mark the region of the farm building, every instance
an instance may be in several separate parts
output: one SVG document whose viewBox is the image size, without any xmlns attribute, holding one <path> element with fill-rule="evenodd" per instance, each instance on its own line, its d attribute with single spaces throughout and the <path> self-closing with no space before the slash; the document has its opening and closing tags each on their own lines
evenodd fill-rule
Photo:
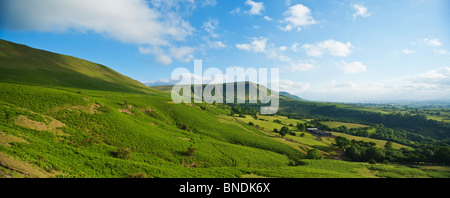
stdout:
<svg viewBox="0 0 450 198">
<path fill-rule="evenodd" d="M 317 128 L 307 128 L 307 131 L 315 135 L 322 136 L 332 136 L 332 133 L 326 132 L 321 130 Z"/>
</svg>

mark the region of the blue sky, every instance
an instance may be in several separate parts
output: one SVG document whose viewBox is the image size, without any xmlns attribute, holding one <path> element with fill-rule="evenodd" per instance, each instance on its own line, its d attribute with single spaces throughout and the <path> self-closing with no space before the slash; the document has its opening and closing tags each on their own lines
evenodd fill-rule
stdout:
<svg viewBox="0 0 450 198">
<path fill-rule="evenodd" d="M 314 0 L 168 0 L 21 0 L 3 0 L 0 18 L 0 37 L 4 39 L 37 48 L 82 58 L 105 65 L 138 81 L 156 84 L 168 82 L 174 68 L 183 67 L 193 70 L 193 59 L 202 59 L 204 68 L 216 67 L 225 72 L 226 67 L 280 68 L 280 89 L 310 100 L 349 102 L 392 100 L 417 100 L 450 99 L 450 0 L 364 0 L 360 1 Z"/>
</svg>

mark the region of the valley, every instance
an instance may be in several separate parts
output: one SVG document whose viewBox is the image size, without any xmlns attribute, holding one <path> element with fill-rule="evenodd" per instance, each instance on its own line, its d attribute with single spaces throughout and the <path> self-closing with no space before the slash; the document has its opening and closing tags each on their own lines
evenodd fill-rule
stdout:
<svg viewBox="0 0 450 198">
<path fill-rule="evenodd" d="M 418 178 L 449 178 L 449 141 L 450 133 L 445 111 L 423 109 L 412 114 L 391 112 L 375 107 L 358 107 L 347 104 L 314 102 L 292 97 L 286 94 L 280 96 L 280 111 L 274 115 L 261 115 L 257 113 L 258 104 L 225 104 L 187 103 L 175 104 L 171 101 L 170 86 L 148 87 L 101 65 L 77 58 L 36 49 L 6 41 L 0 39 L 0 135 L 0 177 L 8 178 L 13 177 L 37 178 L 44 177 L 81 178 L 244 178 L 252 177 L 283 178 Z M 306 131 L 310 126 L 332 133 L 329 137 L 321 137 Z M 433 114 L 430 121 L 421 111 Z M 258 85 L 248 82 L 246 87 Z"/>
</svg>

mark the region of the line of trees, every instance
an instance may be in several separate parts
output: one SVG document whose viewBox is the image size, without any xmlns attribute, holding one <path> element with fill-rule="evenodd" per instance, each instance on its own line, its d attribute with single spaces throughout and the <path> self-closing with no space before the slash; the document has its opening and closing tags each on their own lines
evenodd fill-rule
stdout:
<svg viewBox="0 0 450 198">
<path fill-rule="evenodd" d="M 377 112 L 373 112 L 357 110 L 352 109 L 340 108 L 335 105 L 330 106 L 322 106 L 314 108 L 311 112 L 313 114 L 317 114 L 332 117 L 334 118 L 339 117 L 351 117 L 367 123 L 373 124 L 377 124 L 381 123 L 385 126 L 391 128 L 406 128 L 412 132 L 425 134 L 423 128 L 430 129 L 427 131 L 434 131 L 432 132 L 427 132 L 426 135 L 441 139 L 450 138 L 449 130 L 450 132 L 450 125 L 445 123 L 434 120 L 429 120 L 425 114 L 416 114 L 406 113 L 404 114 L 400 113 L 382 114 Z"/>
<path fill-rule="evenodd" d="M 436 163 L 450 165 L 450 150 L 448 146 L 430 145 L 424 146 L 414 149 L 403 148 L 399 149 L 395 149 L 392 142 L 388 141 L 384 146 L 384 148 L 378 148 L 375 143 L 362 141 L 350 140 L 344 137 L 338 137 L 335 138 L 336 143 L 333 144 L 338 148 L 344 151 L 345 157 L 349 158 L 354 161 L 363 161 L 371 163 L 382 162 L 390 162 L 413 163 Z"/>
</svg>

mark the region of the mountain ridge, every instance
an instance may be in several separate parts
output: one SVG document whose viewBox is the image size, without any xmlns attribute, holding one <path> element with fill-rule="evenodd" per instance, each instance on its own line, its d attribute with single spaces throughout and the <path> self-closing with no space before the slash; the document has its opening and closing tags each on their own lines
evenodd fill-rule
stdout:
<svg viewBox="0 0 450 198">
<path fill-rule="evenodd" d="M 141 92 L 145 91 L 147 87 L 141 83 L 117 72 L 103 65 L 95 63 L 82 59 L 74 57 L 37 49 L 24 45 L 15 43 L 0 39 L 0 78 L 3 82 L 18 83 L 34 85 L 61 87 L 83 88 L 87 89 L 111 91 L 118 90 L 132 92 Z"/>
</svg>

